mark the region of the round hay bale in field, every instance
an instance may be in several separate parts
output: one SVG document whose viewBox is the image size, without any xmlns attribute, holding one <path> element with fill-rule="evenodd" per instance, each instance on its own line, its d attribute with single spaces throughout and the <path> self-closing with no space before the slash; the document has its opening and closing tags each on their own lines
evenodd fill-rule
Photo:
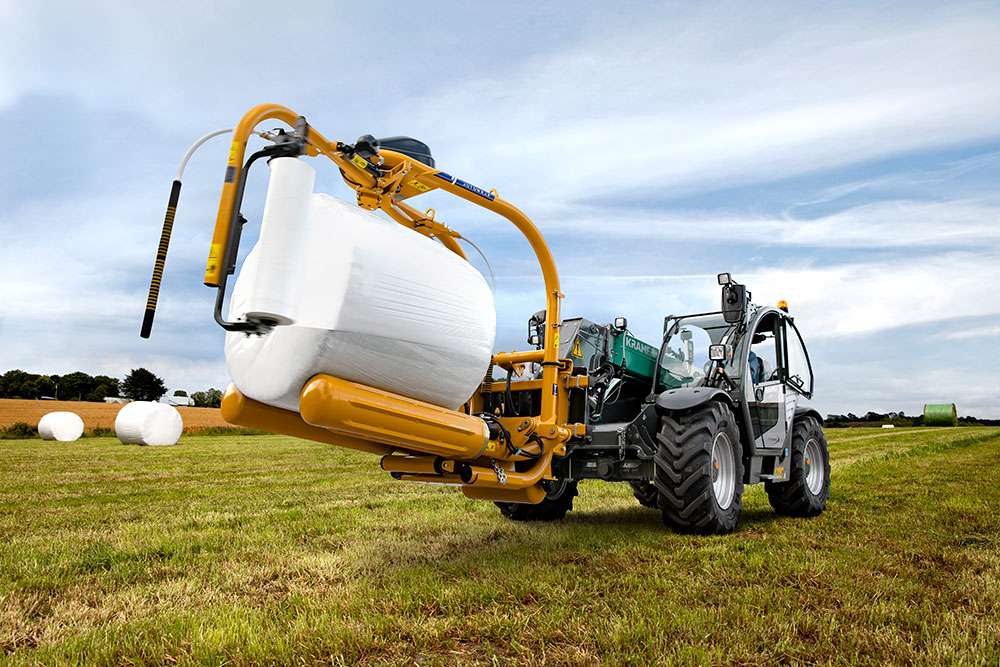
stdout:
<svg viewBox="0 0 1000 667">
<path fill-rule="evenodd" d="M 172 406 L 161 403 L 141 401 L 134 401 L 122 407 L 115 420 L 115 432 L 120 441 L 125 444 L 154 445 L 174 445 L 180 437 L 183 429 L 183 421 L 178 411 Z"/>
<path fill-rule="evenodd" d="M 923 422 L 925 426 L 957 426 L 957 409 L 954 403 L 948 404 L 924 404 L 924 418 Z"/>
<path fill-rule="evenodd" d="M 44 414 L 39 422 L 37 427 L 39 434 L 43 440 L 53 440 L 67 442 L 75 441 L 82 436 L 84 429 L 83 420 L 76 414 L 72 412 L 57 411 Z"/>
</svg>

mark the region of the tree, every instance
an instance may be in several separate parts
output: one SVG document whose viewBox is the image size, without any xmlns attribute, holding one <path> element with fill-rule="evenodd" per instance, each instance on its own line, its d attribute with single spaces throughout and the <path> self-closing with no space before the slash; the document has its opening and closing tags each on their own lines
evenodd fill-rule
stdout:
<svg viewBox="0 0 1000 667">
<path fill-rule="evenodd" d="M 61 400 L 68 400 L 72 401 L 83 400 L 93 391 L 95 387 L 94 378 L 87 374 L 79 371 L 62 376 L 59 383 L 59 392 Z"/>
<path fill-rule="evenodd" d="M 103 386 L 106 390 L 104 393 L 105 396 L 111 396 L 115 397 L 119 396 L 120 386 L 120 382 L 117 378 L 101 375 L 95 375 L 94 380 L 95 386 L 99 388 Z"/>
<path fill-rule="evenodd" d="M 143 401 L 158 401 L 167 391 L 164 381 L 148 370 L 143 368 L 138 368 L 130 371 L 121 384 L 121 392 L 127 399 Z"/>
<path fill-rule="evenodd" d="M 182 390 L 175 390 L 173 394 L 173 396 L 178 397 L 188 397 L 188 395 L 186 391 Z"/>
<path fill-rule="evenodd" d="M 29 385 L 39 377 L 19 369 L 6 371 L 0 378 L 0 395 L 7 398 L 35 398 L 31 393 L 35 391 L 35 387 Z"/>
<path fill-rule="evenodd" d="M 199 407 L 211 407 L 216 408 L 220 407 L 223 394 L 220 390 L 213 388 L 203 392 L 194 392 L 191 396 L 194 406 Z"/>
<path fill-rule="evenodd" d="M 37 387 L 38 393 L 37 398 L 41 398 L 43 396 L 54 397 L 56 384 L 50 376 L 42 375 L 37 378 Z"/>
<path fill-rule="evenodd" d="M 107 376 L 98 375 L 93 378 L 94 387 L 85 398 L 89 401 L 100 402 L 109 396 L 117 397 L 119 394 L 119 382 L 116 378 L 112 378 Z"/>
</svg>

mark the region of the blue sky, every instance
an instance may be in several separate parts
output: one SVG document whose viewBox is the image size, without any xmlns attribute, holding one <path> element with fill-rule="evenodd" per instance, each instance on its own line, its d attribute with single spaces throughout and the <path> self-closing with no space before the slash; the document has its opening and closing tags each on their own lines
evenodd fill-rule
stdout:
<svg viewBox="0 0 1000 667">
<path fill-rule="evenodd" d="M 8 156 L 0 165 L 0 369 L 121 374 L 141 364 L 187 390 L 226 385 L 221 332 L 211 321 L 213 292 L 200 285 L 226 154 L 225 139 L 209 144 L 188 168 L 153 339 L 142 342 L 137 334 L 169 184 L 185 146 L 203 131 L 233 125 L 247 108 L 259 102 L 282 102 L 303 114 L 328 137 L 409 134 L 429 143 L 441 168 L 478 185 L 497 189 L 533 217 L 551 241 L 567 296 L 564 312 L 602 321 L 625 314 L 638 335 L 656 341 L 663 314 L 711 309 L 718 300 L 715 272 L 729 271 L 748 284 L 758 302 L 789 300 L 810 348 L 817 376 L 816 406 L 823 412 L 901 409 L 917 413 L 924 402 L 956 401 L 961 413 L 1000 417 L 1000 223 L 1000 5 L 993 3 L 706 4 L 702 3 L 506 3 L 502 5 L 299 2 L 285 6 L 248 2 L 101 3 L 0 2 L 0 115 Z M 541 281 L 526 244 L 508 224 L 432 193 L 425 204 L 485 249 L 497 276 L 498 348 L 524 347 L 525 319 L 542 305 Z M 266 178 L 258 173 L 244 211 L 257 222 Z M 335 171 L 318 164 L 320 189 L 347 196 Z"/>
</svg>

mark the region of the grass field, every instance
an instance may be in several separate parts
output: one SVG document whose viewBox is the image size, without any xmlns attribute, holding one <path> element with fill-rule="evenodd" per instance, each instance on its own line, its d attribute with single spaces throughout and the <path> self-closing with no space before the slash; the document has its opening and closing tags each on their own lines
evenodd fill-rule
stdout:
<svg viewBox="0 0 1000 667">
<path fill-rule="evenodd" d="M 54 411 L 71 411 L 79 415 L 83 421 L 88 432 L 96 428 L 113 428 L 116 415 L 123 405 L 77 401 L 48 401 L 13 399 L 0 399 L 0 428 L 18 422 L 23 422 L 35 426 L 44 414 Z M 184 422 L 185 431 L 230 426 L 223 420 L 219 409 L 211 408 L 178 407 Z"/>
<path fill-rule="evenodd" d="M 374 458 L 285 437 L 186 437 L 178 447 L 137 449 L 103 437 L 70 443 L 0 441 L 0 646 L 10 662 L 367 664 L 444 664 L 743 663 L 764 665 L 776 662 L 997 664 L 1000 653 L 1000 428 L 831 431 L 834 491 L 826 514 L 814 520 L 777 518 L 760 487 L 750 488 L 741 529 L 725 538 L 673 535 L 621 485 L 585 483 L 571 518 L 556 524 L 515 524 L 502 519 L 491 504 L 468 501 L 453 489 L 396 482 L 376 470 Z"/>
</svg>

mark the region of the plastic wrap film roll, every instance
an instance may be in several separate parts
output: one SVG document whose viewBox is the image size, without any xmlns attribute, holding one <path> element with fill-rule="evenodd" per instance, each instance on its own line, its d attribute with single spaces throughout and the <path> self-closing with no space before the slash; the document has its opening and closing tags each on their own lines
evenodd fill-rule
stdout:
<svg viewBox="0 0 1000 667">
<path fill-rule="evenodd" d="M 298 158 L 277 158 L 270 161 L 270 179 L 264 207 L 261 230 L 257 247 L 257 263 L 267 269 L 256 271 L 253 289 L 248 293 L 245 316 L 262 321 L 272 321 L 278 324 L 290 324 L 298 319 L 292 309 L 296 306 L 303 259 L 300 253 L 303 247 L 309 219 L 309 209 L 315 181 L 315 170 Z"/>
<path fill-rule="evenodd" d="M 954 403 L 948 404 L 924 404 L 924 418 L 923 423 L 927 426 L 957 426 L 957 409 Z"/>
<path fill-rule="evenodd" d="M 183 432 L 183 421 L 178 411 L 172 406 L 163 403 L 136 401 L 124 405 L 115 418 L 115 432 L 120 441 L 125 444 L 154 445 L 175 445 Z"/>
<path fill-rule="evenodd" d="M 57 411 L 45 414 L 40 420 L 37 427 L 40 437 L 44 440 L 52 440 L 68 442 L 75 441 L 82 436 L 84 429 L 83 420 L 76 414 L 72 412 Z"/>
<path fill-rule="evenodd" d="M 284 300 L 273 300 L 267 312 L 291 318 L 295 324 L 277 327 L 264 335 L 226 334 L 226 363 L 234 383 L 246 397 L 283 409 L 299 411 L 299 393 L 308 379 L 322 372 L 452 409 L 467 401 L 482 380 L 492 354 L 496 324 L 494 298 L 483 276 L 471 265 L 435 241 L 391 221 L 324 194 L 308 194 L 305 220 L 279 217 L 302 215 L 303 208 L 286 201 L 285 188 L 299 198 L 312 178 L 294 166 L 296 178 L 287 178 L 286 163 L 296 158 L 280 158 L 269 163 L 283 177 L 269 182 L 268 201 L 284 201 L 283 207 L 268 207 L 263 224 L 268 231 L 247 256 L 233 290 L 228 318 L 238 319 L 250 312 L 261 312 L 261 301 L 255 293 L 267 284 L 268 299 L 279 293 Z"/>
</svg>

